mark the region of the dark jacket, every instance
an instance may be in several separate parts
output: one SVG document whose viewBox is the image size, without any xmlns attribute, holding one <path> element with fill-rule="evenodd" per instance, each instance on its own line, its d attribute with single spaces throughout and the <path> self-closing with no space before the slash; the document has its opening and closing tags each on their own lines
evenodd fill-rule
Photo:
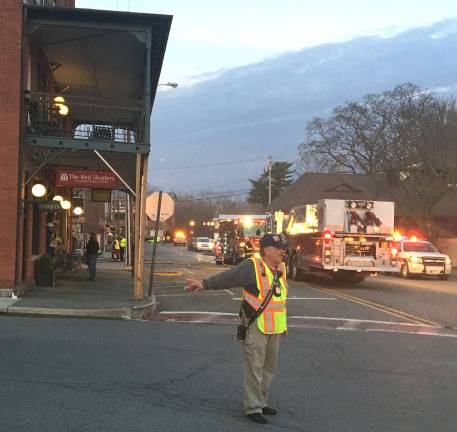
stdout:
<svg viewBox="0 0 457 432">
<path fill-rule="evenodd" d="M 86 246 L 86 255 L 91 254 L 98 254 L 99 248 L 99 244 L 97 240 L 93 239 L 89 240 Z"/>
</svg>

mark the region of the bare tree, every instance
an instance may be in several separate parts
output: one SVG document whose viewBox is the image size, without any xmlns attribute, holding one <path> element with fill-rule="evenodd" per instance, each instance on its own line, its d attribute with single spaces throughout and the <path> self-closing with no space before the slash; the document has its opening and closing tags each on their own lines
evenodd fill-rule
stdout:
<svg viewBox="0 0 457 432">
<path fill-rule="evenodd" d="M 359 102 L 350 102 L 335 108 L 327 119 L 315 118 L 307 125 L 304 143 L 299 146 L 300 166 L 314 165 L 314 170 L 325 172 L 338 172 L 359 173 L 374 175 L 396 176 L 399 180 L 398 187 L 402 205 L 407 208 L 420 225 L 429 225 L 432 215 L 434 205 L 444 197 L 450 194 L 452 189 L 457 183 L 457 150 L 455 141 L 457 137 L 457 112 L 455 100 L 442 100 L 435 94 L 411 84 L 404 84 L 391 91 L 366 96 Z"/>
</svg>

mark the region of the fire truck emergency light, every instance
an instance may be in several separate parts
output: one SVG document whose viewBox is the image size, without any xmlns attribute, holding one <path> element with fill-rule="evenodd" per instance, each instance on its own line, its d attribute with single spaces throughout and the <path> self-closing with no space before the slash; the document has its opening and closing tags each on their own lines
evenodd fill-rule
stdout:
<svg viewBox="0 0 457 432">
<path fill-rule="evenodd" d="M 331 232 L 330 231 L 326 231 L 324 234 L 324 239 L 329 240 L 333 238 L 331 237 L 333 237 Z"/>
<path fill-rule="evenodd" d="M 244 226 L 247 227 L 252 227 L 253 225 L 253 219 L 248 217 L 243 220 L 242 221 Z"/>
</svg>

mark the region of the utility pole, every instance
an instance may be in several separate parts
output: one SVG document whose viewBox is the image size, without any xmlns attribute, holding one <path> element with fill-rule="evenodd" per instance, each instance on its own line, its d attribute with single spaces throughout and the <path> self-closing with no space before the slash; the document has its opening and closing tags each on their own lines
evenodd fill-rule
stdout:
<svg viewBox="0 0 457 432">
<path fill-rule="evenodd" d="M 271 204 L 272 190 L 272 179 L 271 175 L 272 167 L 272 158 L 273 157 L 269 156 L 268 169 L 268 202 L 269 206 Z"/>
<path fill-rule="evenodd" d="M 162 196 L 163 192 L 159 190 L 158 204 L 155 225 L 154 232 L 154 236 L 153 251 L 151 263 L 149 283 L 148 290 L 148 297 L 152 297 L 152 290 L 154 277 L 154 273 L 156 257 L 157 242 L 158 236 L 158 232 L 160 224 L 160 218 L 161 208 Z"/>
</svg>

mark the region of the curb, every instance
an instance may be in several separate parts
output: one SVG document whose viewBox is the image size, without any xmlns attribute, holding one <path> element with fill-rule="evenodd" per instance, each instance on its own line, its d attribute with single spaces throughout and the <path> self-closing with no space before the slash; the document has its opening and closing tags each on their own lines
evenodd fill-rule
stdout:
<svg viewBox="0 0 457 432">
<path fill-rule="evenodd" d="M 2 313 L 14 316 L 30 316 L 53 317 L 85 318 L 92 319 L 132 320 L 142 319 L 154 313 L 157 306 L 156 297 L 152 296 L 149 302 L 140 306 L 113 308 L 85 309 L 67 308 L 24 307 L 10 306 Z"/>
</svg>

